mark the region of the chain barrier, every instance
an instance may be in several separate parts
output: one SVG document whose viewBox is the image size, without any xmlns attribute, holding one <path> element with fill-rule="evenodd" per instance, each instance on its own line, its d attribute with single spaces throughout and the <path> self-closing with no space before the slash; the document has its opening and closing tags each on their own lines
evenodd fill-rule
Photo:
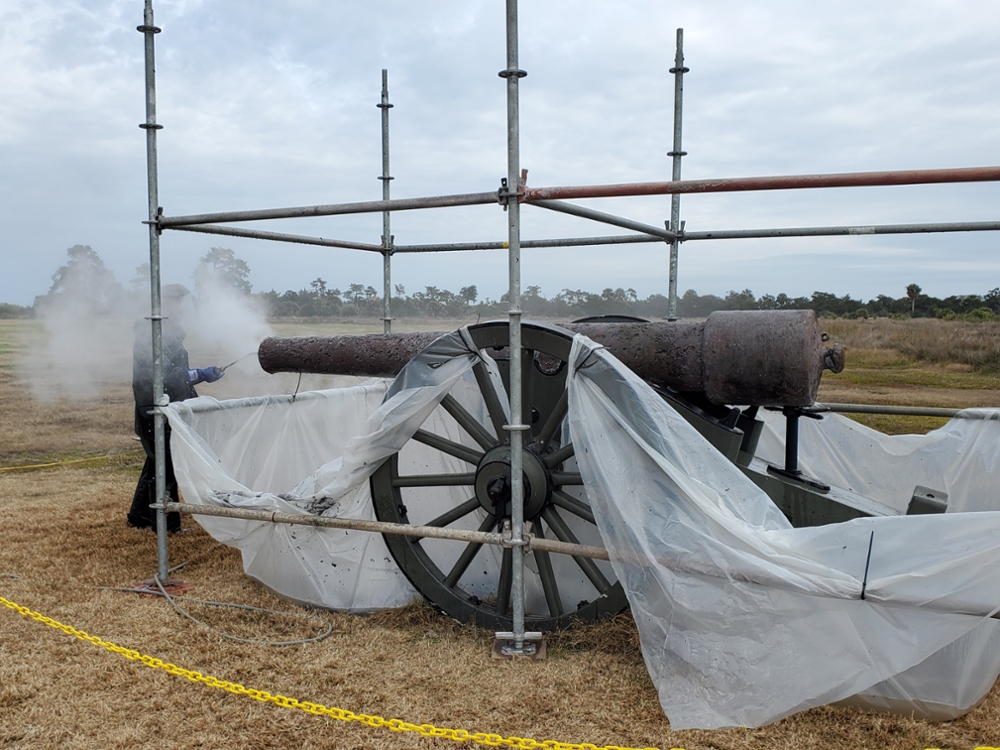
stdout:
<svg viewBox="0 0 1000 750">
<path fill-rule="evenodd" d="M 114 459 L 123 456 L 135 455 L 144 451 L 126 451 L 128 452 L 98 456 L 87 458 L 54 462 L 40 464 L 0 467 L 0 472 L 29 470 L 90 462 Z"/>
<path fill-rule="evenodd" d="M 382 728 L 397 732 L 414 732 L 426 737 L 444 738 L 458 742 L 468 741 L 492 747 L 506 747 L 527 750 L 658 750 L 654 748 L 631 748 L 612 745 L 600 746 L 589 743 L 566 743 L 553 740 L 538 741 L 529 738 L 509 737 L 491 733 L 474 733 L 461 729 L 442 728 L 429 724 L 416 725 L 397 719 L 386 719 L 376 715 L 358 714 L 348 710 L 277 695 L 201 674 L 120 646 L 91 635 L 0 597 L 0 604 L 32 619 L 133 661 L 138 661 L 151 668 L 164 670 L 169 674 L 183 677 L 191 681 L 263 702 L 268 702 L 287 709 L 297 709 L 314 715 L 327 716 L 342 722 L 359 722 L 373 728 Z M 978 746 L 973 750 L 1000 750 L 996 747 Z M 939 750 L 937 747 L 924 750 Z"/>
<path fill-rule="evenodd" d="M 250 688 L 184 668 L 115 644 L 91 635 L 0 597 L 0 604 L 34 620 L 123 657 L 131 661 L 137 661 L 153 669 L 161 669 L 172 675 L 183 677 L 191 681 L 263 702 L 272 703 L 283 708 L 300 710 L 313 715 L 326 716 L 344 722 L 358 722 L 373 728 L 383 728 L 395 732 L 414 732 L 426 737 L 444 738 L 458 742 L 471 742 L 492 747 L 506 747 L 527 750 L 658 750 L 654 748 L 631 748 L 612 745 L 600 746 L 589 743 L 566 743 L 553 740 L 537 741 L 533 739 L 479 732 L 474 733 L 461 729 L 442 728 L 429 724 L 416 725 L 397 719 L 386 719 L 375 715 L 359 714 L 348 710 L 273 694 L 267 691 Z M 977 750 L 996 750 L 987 748 L 977 748 Z M 670 750 L 684 750 L 678 747 Z"/>
</svg>

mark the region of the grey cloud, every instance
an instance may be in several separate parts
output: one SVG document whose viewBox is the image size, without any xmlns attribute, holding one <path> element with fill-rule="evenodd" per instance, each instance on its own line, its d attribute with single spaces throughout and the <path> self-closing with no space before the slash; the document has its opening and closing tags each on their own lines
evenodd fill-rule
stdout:
<svg viewBox="0 0 1000 750">
<path fill-rule="evenodd" d="M 670 172 L 674 29 L 684 26 L 689 75 L 685 82 L 685 177 L 704 177 L 1000 164 L 1000 6 L 975 2 L 883 4 L 852 0 L 836 3 L 763 2 L 561 2 L 521 3 L 522 155 L 532 185 L 664 179 Z M 505 170 L 504 46 L 501 3 L 457 0 L 436 3 L 208 2 L 157 0 L 157 44 L 162 202 L 169 214 L 378 198 L 380 69 L 390 69 L 393 195 L 409 196 L 495 189 Z M 91 244 L 124 282 L 146 257 L 145 200 L 142 75 L 141 1 L 32 3 L 10 0 L 0 15 L 0 85 L 0 263 L 0 300 L 29 303 L 73 243 Z M 917 280 L 931 294 L 981 292 L 1000 283 L 991 265 L 999 241 L 992 235 L 687 244 L 682 251 L 680 287 L 715 293 L 750 286 L 757 292 L 810 293 L 813 287 L 865 297 Z M 689 229 L 997 218 L 998 185 L 684 197 L 681 205 Z M 643 296 L 667 288 L 662 246 L 526 253 L 524 281 L 552 294 L 562 288 L 635 287 Z M 381 268 L 377 255 L 228 242 L 252 266 L 255 288 L 300 288 L 320 274 L 334 286 L 356 281 L 380 286 Z M 476 285 L 491 298 L 505 291 L 503 253 L 396 258 L 394 280 L 408 287 Z M 393 230 L 399 243 L 504 238 L 505 217 L 496 207 L 393 216 Z M 276 223 L 266 228 L 377 242 L 381 223 L 374 217 L 339 217 L 311 223 Z M 164 243 L 166 280 L 184 282 L 211 242 L 199 236 L 166 233 Z M 525 236 L 607 235 L 618 230 L 526 209 Z M 669 198 L 597 202 L 598 207 L 659 225 L 669 213 Z"/>
</svg>

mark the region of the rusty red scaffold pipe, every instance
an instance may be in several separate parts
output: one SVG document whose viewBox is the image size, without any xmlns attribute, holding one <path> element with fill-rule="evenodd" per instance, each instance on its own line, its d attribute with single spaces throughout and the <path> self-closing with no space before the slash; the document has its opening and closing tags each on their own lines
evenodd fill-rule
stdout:
<svg viewBox="0 0 1000 750">
<path fill-rule="evenodd" d="M 602 345 L 640 377 L 657 386 L 704 393 L 713 403 L 770 406 L 807 406 L 814 403 L 823 369 L 842 367 L 842 353 L 824 348 L 814 312 L 813 311 L 728 311 L 712 313 L 705 321 L 572 323 L 559 325 L 570 332 L 581 333 Z M 410 360 L 443 333 L 435 332 L 264 339 L 257 354 L 263 369 L 268 372 L 299 372 L 393 378 Z"/>
<path fill-rule="evenodd" d="M 793 189 L 881 186 L 1000 181 L 1000 166 L 919 170 L 901 170 L 866 172 L 708 179 L 581 186 L 522 188 L 525 202 L 547 200 L 652 195 L 776 190 Z"/>
</svg>

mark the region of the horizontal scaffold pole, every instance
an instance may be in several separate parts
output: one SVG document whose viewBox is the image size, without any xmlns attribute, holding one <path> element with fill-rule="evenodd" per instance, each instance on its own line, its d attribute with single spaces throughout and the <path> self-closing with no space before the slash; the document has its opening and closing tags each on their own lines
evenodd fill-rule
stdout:
<svg viewBox="0 0 1000 750">
<path fill-rule="evenodd" d="M 826 236 L 846 236 L 1000 231 L 1000 221 L 880 225 L 858 225 L 823 227 L 796 227 L 738 230 L 708 230 L 683 233 L 679 239 L 685 241 Z M 212 225 L 185 225 L 168 227 L 174 230 L 303 244 L 314 246 L 353 249 L 382 253 L 385 249 L 381 245 L 273 232 Z M 657 234 L 630 234 L 572 238 L 559 238 L 521 241 L 521 248 L 550 248 L 652 243 L 662 243 L 669 232 L 657 229 Z M 507 243 L 502 241 L 427 244 L 417 245 L 394 245 L 392 253 L 458 252 L 507 249 Z"/>
<path fill-rule="evenodd" d="M 1000 166 L 930 170 L 907 170 L 830 174 L 708 179 L 604 185 L 537 188 L 523 187 L 522 202 L 532 203 L 547 200 L 671 194 L 754 191 L 793 189 L 954 183 L 1000 181 Z M 155 223 L 162 229 L 190 225 L 351 214 L 499 203 L 497 191 L 443 196 L 388 200 L 177 216 L 159 216 Z"/>
<path fill-rule="evenodd" d="M 348 519 L 182 503 L 165 503 L 165 512 L 177 512 L 193 515 L 205 515 L 271 523 L 281 523 L 356 530 L 366 532 L 446 539 L 502 546 L 510 546 L 511 534 L 408 525 L 358 519 Z M 657 558 L 656 563 L 674 571 L 696 575 L 727 579 L 776 588 L 794 590 L 787 579 L 760 571 L 750 574 L 689 560 Z M 526 550 L 558 553 L 603 560 L 611 559 L 605 548 L 563 542 L 525 534 Z M 975 611 L 956 611 L 936 608 L 921 601 L 892 601 L 885 604 L 940 612 L 942 614 L 959 614 L 1000 619 L 1000 614 L 992 608 Z M 622 558 L 625 564 L 644 564 L 646 560 Z M 854 598 L 849 596 L 839 597 L 832 598 Z"/>
<path fill-rule="evenodd" d="M 748 239 L 823 236 L 845 236 L 1000 231 L 1000 221 L 877 225 L 858 225 L 819 227 L 797 227 L 736 230 L 708 230 L 683 233 L 680 238 L 685 241 L 724 239 Z M 521 248 L 547 248 L 650 243 L 664 242 L 662 237 L 648 234 L 625 234 L 621 235 L 533 240 L 522 240 Z M 409 245 L 396 245 L 393 252 L 400 253 L 467 251 L 502 249 L 507 245 L 503 242 L 470 242 L 464 243 Z"/>
<path fill-rule="evenodd" d="M 903 170 L 868 172 L 708 179 L 599 185 L 538 188 L 523 187 L 524 201 L 529 203 L 544 200 L 697 193 L 756 191 L 795 189 L 954 183 L 1000 181 L 1000 166 L 923 170 Z"/>
<path fill-rule="evenodd" d="M 522 248 L 550 248 L 623 244 L 663 242 L 661 237 L 643 234 L 617 235 L 574 238 L 559 238 L 535 240 L 522 240 L 520 244 Z M 499 241 L 485 242 L 450 243 L 415 245 L 395 245 L 393 249 L 394 253 L 444 252 L 507 249 L 507 243 Z"/>
<path fill-rule="evenodd" d="M 935 407 L 856 404 L 842 403 L 816 403 L 814 408 L 809 408 L 810 412 L 823 412 L 894 415 L 951 418 L 958 417 L 970 419 L 985 419 L 994 407 L 982 407 L 984 411 L 967 411 L 962 409 Z M 973 410 L 981 407 L 968 407 Z"/>
<path fill-rule="evenodd" d="M 160 228 L 174 228 L 186 225 L 237 222 L 289 218 L 297 218 L 409 210 L 431 208 L 479 205 L 497 203 L 497 191 L 489 192 L 418 198 L 384 200 L 270 209 L 224 212 L 206 214 L 179 216 L 160 216 L 157 223 Z"/>
<path fill-rule="evenodd" d="M 376 533 L 452 540 L 499 546 L 508 546 L 512 543 L 509 533 L 486 532 L 426 526 L 420 526 L 359 519 L 352 519 L 288 513 L 184 503 L 167 503 L 165 511 L 196 515 L 205 515 L 255 521 L 353 530 Z M 609 560 L 609 553 L 604 548 L 539 538 L 529 535 L 528 549 L 596 559 Z"/>
<path fill-rule="evenodd" d="M 746 239 L 819 236 L 845 236 L 935 233 L 993 231 L 1000 231 L 1000 221 L 984 221 L 976 222 L 905 224 L 887 225 L 856 225 L 848 226 L 781 228 L 737 230 L 714 230 L 691 232 L 685 232 L 681 238 L 685 241 L 724 239 Z"/>
</svg>

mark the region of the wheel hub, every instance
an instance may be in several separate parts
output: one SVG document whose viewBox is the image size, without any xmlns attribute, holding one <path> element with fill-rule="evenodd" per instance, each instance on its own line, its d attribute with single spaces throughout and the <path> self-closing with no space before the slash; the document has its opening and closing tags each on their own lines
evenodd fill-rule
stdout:
<svg viewBox="0 0 1000 750">
<path fill-rule="evenodd" d="M 486 452 L 477 467 L 475 485 L 476 496 L 484 510 L 499 519 L 511 516 L 511 451 L 510 444 L 498 445 Z M 551 495 L 552 483 L 550 472 L 538 454 L 526 447 L 522 452 L 522 477 L 524 492 L 524 520 L 531 520 L 538 516 Z"/>
</svg>

